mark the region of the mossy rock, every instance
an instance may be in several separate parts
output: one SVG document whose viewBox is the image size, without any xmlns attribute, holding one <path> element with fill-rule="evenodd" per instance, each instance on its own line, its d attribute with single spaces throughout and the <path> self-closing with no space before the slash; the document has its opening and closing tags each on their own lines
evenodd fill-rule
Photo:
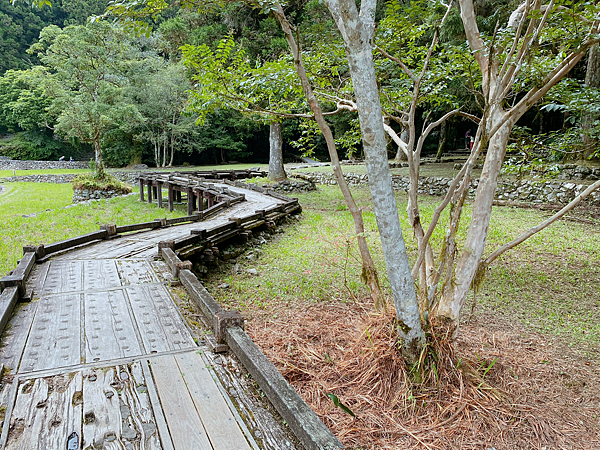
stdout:
<svg viewBox="0 0 600 450">
<path fill-rule="evenodd" d="M 81 174 L 74 178 L 73 183 L 73 189 L 75 190 L 114 191 L 123 194 L 128 194 L 132 192 L 132 187 L 122 182 L 112 175 L 103 171 L 103 172 L 94 174 L 94 173 Z"/>
</svg>

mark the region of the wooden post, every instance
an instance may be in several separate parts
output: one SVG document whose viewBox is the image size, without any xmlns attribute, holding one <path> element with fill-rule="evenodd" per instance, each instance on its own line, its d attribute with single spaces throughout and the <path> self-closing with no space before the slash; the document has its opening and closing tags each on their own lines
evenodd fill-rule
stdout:
<svg viewBox="0 0 600 450">
<path fill-rule="evenodd" d="M 204 209 L 204 202 L 203 191 L 199 190 L 198 191 L 198 196 L 197 194 L 198 200 L 198 211 L 202 212 Z"/>
<path fill-rule="evenodd" d="M 143 202 L 144 200 L 144 179 L 140 177 L 139 180 L 139 189 L 140 201 Z"/>
<path fill-rule="evenodd" d="M 163 183 L 159 181 L 158 180 L 156 190 L 157 194 L 158 206 L 160 208 L 164 207 L 163 206 L 162 187 Z"/>
<path fill-rule="evenodd" d="M 147 186 L 148 200 L 147 198 L 148 203 L 152 203 L 152 181 L 153 180 L 149 179 L 147 181 L 146 179 Z"/>
<path fill-rule="evenodd" d="M 181 203 L 182 199 L 181 201 L 181 191 L 180 189 L 175 192 L 175 201 L 179 203 Z"/>
<path fill-rule="evenodd" d="M 153 181 L 152 186 L 153 191 L 154 195 L 154 198 L 158 199 L 158 192 L 157 192 L 158 190 L 156 185 Z"/>
<path fill-rule="evenodd" d="M 207 197 L 207 204 L 208 208 L 212 207 L 214 204 L 214 196 L 212 194 L 208 194 Z"/>
<path fill-rule="evenodd" d="M 192 215 L 195 209 L 195 198 L 192 188 L 187 187 L 187 215 L 190 216 Z"/>
<path fill-rule="evenodd" d="M 168 187 L 168 205 L 169 211 L 173 211 L 174 207 L 173 208 L 174 198 L 174 193 L 173 186 L 170 181 L 167 185 Z"/>
</svg>

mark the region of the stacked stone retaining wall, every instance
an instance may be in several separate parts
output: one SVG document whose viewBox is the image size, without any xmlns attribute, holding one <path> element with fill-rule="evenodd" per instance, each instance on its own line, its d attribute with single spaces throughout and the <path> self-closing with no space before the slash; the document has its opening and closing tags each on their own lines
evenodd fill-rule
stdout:
<svg viewBox="0 0 600 450">
<path fill-rule="evenodd" d="M 89 168 L 89 162 L 85 161 L 28 161 L 20 160 L 0 159 L 0 170 L 36 170 L 59 169 L 85 169 Z"/>
<path fill-rule="evenodd" d="M 571 182 L 526 180 L 516 181 L 500 180 L 496 193 L 496 199 L 535 203 L 554 203 L 567 204 L 587 188 L 587 185 L 578 184 Z M 421 177 L 419 181 L 419 193 L 434 196 L 442 196 L 446 194 L 449 186 L 452 182 L 452 178 L 438 177 Z M 294 176 L 319 184 L 333 185 L 337 184 L 333 174 L 321 173 L 301 173 Z M 407 191 L 409 187 L 409 177 L 392 176 L 392 184 L 394 189 L 400 191 Z M 367 184 L 368 179 L 367 175 L 349 173 L 344 175 L 349 185 Z M 600 207 L 600 190 L 596 190 L 587 199 L 588 204 Z M 468 194 L 473 197 L 479 180 L 472 180 Z"/>
</svg>

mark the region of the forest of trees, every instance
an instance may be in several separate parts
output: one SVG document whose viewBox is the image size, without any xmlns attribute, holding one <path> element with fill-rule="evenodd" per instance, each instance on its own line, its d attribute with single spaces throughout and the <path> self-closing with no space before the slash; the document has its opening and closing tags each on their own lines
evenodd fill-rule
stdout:
<svg viewBox="0 0 600 450">
<path fill-rule="evenodd" d="M 327 147 L 302 91 L 286 41 L 271 7 L 254 8 L 251 3 L 201 11 L 196 8 L 173 7 L 145 15 L 135 27 L 109 20 L 86 20 L 104 13 L 107 0 L 80 2 L 61 0 L 35 9 L 23 2 L 0 1 L 1 34 L 0 121 L 0 154 L 23 159 L 56 159 L 63 154 L 82 159 L 101 153 L 107 166 L 121 166 L 143 162 L 159 166 L 187 163 L 218 163 L 230 161 L 266 162 L 269 157 L 269 135 L 285 147 L 285 154 L 311 153 L 328 160 Z M 467 116 L 481 116 L 485 103 L 479 94 L 483 77 L 476 70 L 476 59 L 466 46 L 466 36 L 457 6 L 449 10 L 437 34 L 435 48 L 419 85 L 419 95 L 413 96 L 415 75 L 420 72 L 432 38 L 446 10 L 441 3 L 398 1 L 378 4 L 375 13 L 374 62 L 386 124 L 389 157 L 406 160 L 406 151 L 399 137 L 416 144 L 424 124 L 431 123 L 460 108 L 431 132 L 421 145 L 423 154 L 433 155 L 463 147 L 465 131 L 478 128 Z M 598 51 L 596 45 L 571 69 L 565 79 L 526 112 L 511 131 L 510 146 L 517 157 L 530 161 L 541 157 L 552 160 L 594 157 L 598 151 Z M 306 70 L 333 134 L 340 158 L 363 156 L 358 120 L 342 38 L 326 6 L 318 1 L 288 3 L 284 11 L 295 28 Z M 564 50 L 556 46 L 550 31 L 505 100 L 515 103 Z M 483 34 L 492 40 L 496 25 L 507 22 L 515 6 L 513 1 L 475 2 L 477 22 Z M 409 137 L 406 112 L 415 123 L 416 136 Z M 584 21 L 586 4 L 582 3 L 572 18 Z M 555 24 L 552 33 L 562 32 Z"/>
</svg>

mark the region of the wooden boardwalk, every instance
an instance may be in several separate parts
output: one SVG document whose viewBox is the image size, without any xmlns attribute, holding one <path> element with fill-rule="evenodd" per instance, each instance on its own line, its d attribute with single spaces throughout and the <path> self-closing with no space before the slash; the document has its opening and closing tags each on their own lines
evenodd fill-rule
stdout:
<svg viewBox="0 0 600 450">
<path fill-rule="evenodd" d="M 98 243 L 58 255 L 36 266 L 27 282 L 27 291 L 32 293 L 32 302 L 19 304 L 3 336 L 0 359 L 6 368 L 0 395 L 0 417 L 3 421 L 0 442 L 2 449 L 44 450 L 63 449 L 117 449 L 238 450 L 259 448 L 210 369 L 204 347 L 199 347 L 173 300 L 164 278 L 165 264 L 155 260 L 158 242 L 190 234 L 190 229 L 209 228 L 227 221 L 229 217 L 239 216 L 278 203 L 277 199 L 251 191 L 245 191 L 246 201 L 231 207 L 211 220 L 132 234 Z"/>
</svg>

